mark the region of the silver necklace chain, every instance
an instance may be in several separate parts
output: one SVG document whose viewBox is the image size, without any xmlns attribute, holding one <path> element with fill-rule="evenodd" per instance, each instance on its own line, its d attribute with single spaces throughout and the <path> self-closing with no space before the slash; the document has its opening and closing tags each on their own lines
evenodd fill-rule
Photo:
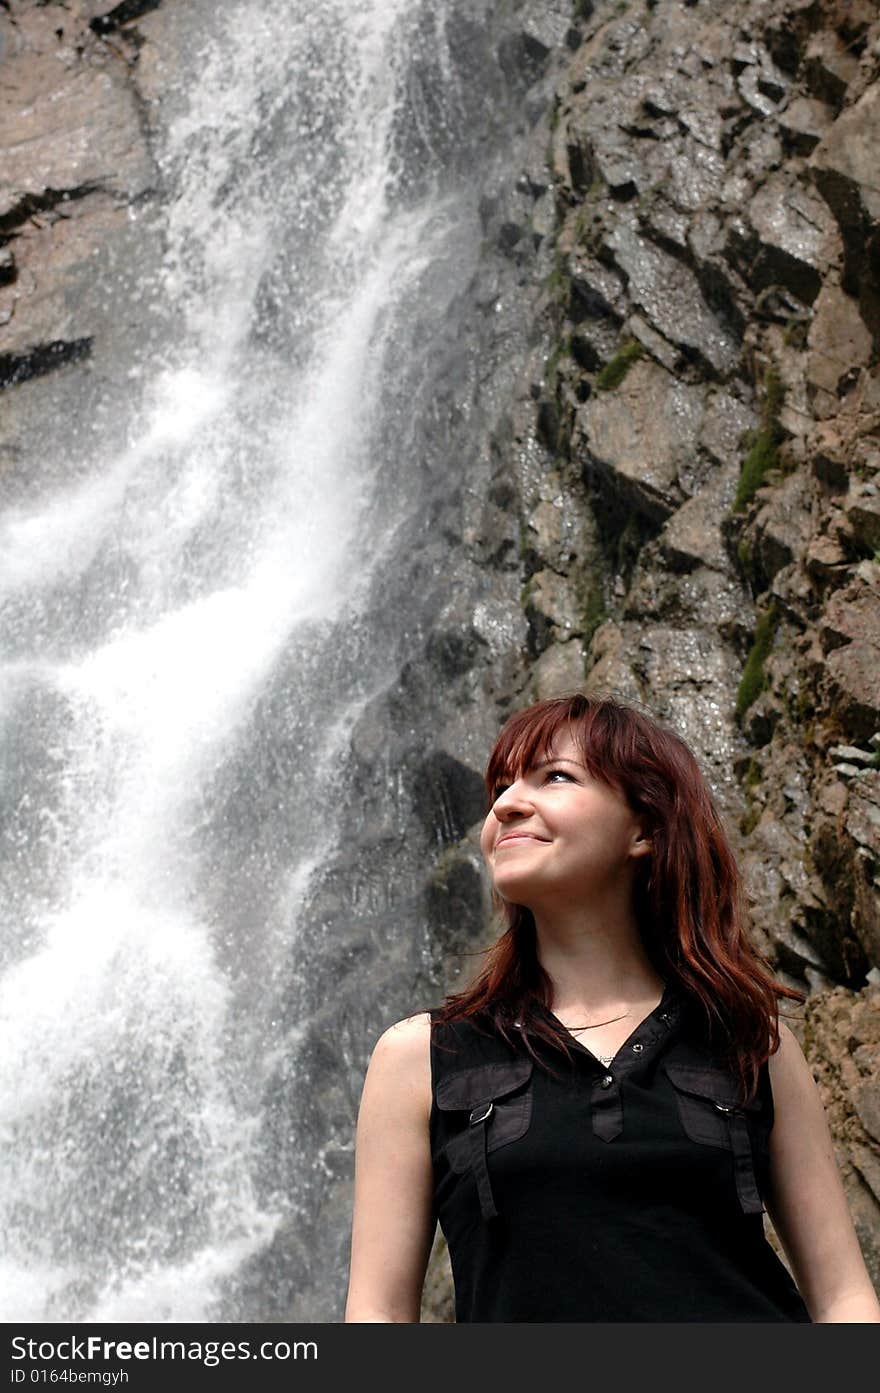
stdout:
<svg viewBox="0 0 880 1393">
<path fill-rule="evenodd" d="M 606 1021 L 597 1023 L 593 1026 L 573 1027 L 569 1027 L 570 1033 L 577 1034 L 587 1030 L 610 1024 L 628 1017 L 632 1013 L 628 1011 L 619 1016 Z M 591 1051 L 596 1059 L 606 1067 L 610 1066 L 615 1057 L 614 1054 L 601 1054 L 595 1051 Z"/>
</svg>

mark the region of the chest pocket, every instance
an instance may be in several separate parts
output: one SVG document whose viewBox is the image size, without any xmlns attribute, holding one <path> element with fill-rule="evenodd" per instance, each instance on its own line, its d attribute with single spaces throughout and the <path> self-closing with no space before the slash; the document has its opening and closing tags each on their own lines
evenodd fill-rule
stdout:
<svg viewBox="0 0 880 1393">
<path fill-rule="evenodd" d="M 487 1165 L 487 1154 L 519 1139 L 527 1132 L 531 1120 L 533 1096 L 531 1084 L 532 1062 L 530 1058 L 518 1058 L 509 1062 L 489 1063 L 457 1070 L 442 1079 L 436 1090 L 436 1105 L 442 1112 L 461 1112 L 462 1130 L 447 1142 L 445 1150 L 452 1170 L 457 1173 L 472 1172 L 476 1183 L 482 1215 L 487 1219 L 497 1216 Z"/>
<path fill-rule="evenodd" d="M 668 1062 L 664 1068 L 674 1087 L 680 1117 L 684 1131 L 693 1142 L 729 1150 L 733 1155 L 737 1193 L 742 1211 L 747 1214 L 762 1213 L 764 1209 L 756 1179 L 754 1133 L 762 1126 L 764 1108 L 760 1098 L 753 1098 L 743 1104 L 739 1101 L 737 1083 L 732 1074 L 720 1068 L 695 1066 Z"/>
</svg>

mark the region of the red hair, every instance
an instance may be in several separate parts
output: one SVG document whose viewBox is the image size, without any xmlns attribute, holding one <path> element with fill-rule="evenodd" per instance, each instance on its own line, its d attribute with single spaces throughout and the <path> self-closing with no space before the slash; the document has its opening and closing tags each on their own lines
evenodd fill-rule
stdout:
<svg viewBox="0 0 880 1393">
<path fill-rule="evenodd" d="M 653 849 L 638 860 L 633 889 L 635 915 L 646 951 L 657 972 L 677 989 L 691 1020 L 702 1029 L 709 1044 L 717 1047 L 739 1080 L 743 1101 L 756 1090 L 760 1068 L 779 1045 L 778 999 L 783 996 L 803 1003 L 805 995 L 776 981 L 769 962 L 750 941 L 740 871 L 709 788 L 692 751 L 681 737 L 635 707 L 610 697 L 593 698 L 577 694 L 540 701 L 512 715 L 502 727 L 486 766 L 485 783 L 490 808 L 501 786 L 548 755 L 559 731 L 571 735 L 590 774 L 622 793 L 633 811 L 642 817 Z M 448 997 L 435 1016 L 437 1024 L 466 1019 L 491 1028 L 512 1044 L 511 1027 L 536 1059 L 535 1037 L 568 1054 L 569 1033 L 547 1021 L 535 1004 L 551 1005 L 551 982 L 538 960 L 534 917 L 529 909 L 505 901 L 493 891 L 493 899 L 507 927 L 485 952 L 484 966 L 470 986 Z"/>
</svg>

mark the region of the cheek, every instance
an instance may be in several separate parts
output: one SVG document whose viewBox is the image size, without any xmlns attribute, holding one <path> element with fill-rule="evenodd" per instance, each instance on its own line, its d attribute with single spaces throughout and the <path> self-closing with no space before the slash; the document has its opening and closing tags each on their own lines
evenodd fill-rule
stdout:
<svg viewBox="0 0 880 1393">
<path fill-rule="evenodd" d="M 481 852 L 484 858 L 488 858 L 490 847 L 494 840 L 496 828 L 496 820 L 491 813 L 484 822 L 480 837 L 480 846 Z"/>
</svg>

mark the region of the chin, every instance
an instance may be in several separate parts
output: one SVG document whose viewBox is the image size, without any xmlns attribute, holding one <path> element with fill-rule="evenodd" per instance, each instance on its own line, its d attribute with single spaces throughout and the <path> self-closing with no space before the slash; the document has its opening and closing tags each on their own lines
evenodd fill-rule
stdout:
<svg viewBox="0 0 880 1393">
<path fill-rule="evenodd" d="M 506 902 L 524 907 L 529 907 L 529 901 L 532 897 L 529 893 L 529 887 L 511 880 L 500 884 L 496 879 L 494 886 L 496 893 Z"/>
</svg>

